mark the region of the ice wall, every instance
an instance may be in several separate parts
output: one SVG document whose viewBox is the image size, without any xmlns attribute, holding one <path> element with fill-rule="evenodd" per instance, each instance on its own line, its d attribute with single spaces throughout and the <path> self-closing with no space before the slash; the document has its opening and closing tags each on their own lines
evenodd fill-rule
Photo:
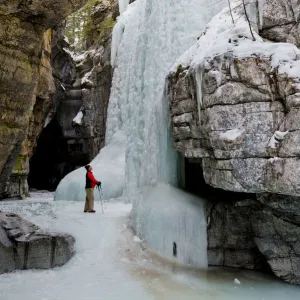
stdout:
<svg viewBox="0 0 300 300">
<path fill-rule="evenodd" d="M 206 227 L 206 222 L 204 206 L 204 201 L 195 196 L 186 193 L 169 185 L 159 183 L 154 189 L 149 188 L 144 190 L 140 197 L 133 205 L 132 218 L 134 227 L 138 236 L 142 239 L 146 241 L 146 244 L 163 256 L 172 257 L 173 251 L 174 243 L 176 244 L 176 256 L 173 257 L 182 263 L 191 265 L 202 268 L 207 267 L 207 250 Z"/>
</svg>

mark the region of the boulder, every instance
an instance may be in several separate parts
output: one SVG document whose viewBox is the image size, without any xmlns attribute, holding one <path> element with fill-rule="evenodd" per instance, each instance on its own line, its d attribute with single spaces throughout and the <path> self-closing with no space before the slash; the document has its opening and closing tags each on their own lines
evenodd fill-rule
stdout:
<svg viewBox="0 0 300 300">
<path fill-rule="evenodd" d="M 16 214 L 10 213 L 0 212 L 0 274 L 13 271 L 19 269 L 47 269 L 66 264 L 74 254 L 75 250 L 75 239 L 70 235 L 44 231 L 33 223 L 27 221 Z"/>
</svg>

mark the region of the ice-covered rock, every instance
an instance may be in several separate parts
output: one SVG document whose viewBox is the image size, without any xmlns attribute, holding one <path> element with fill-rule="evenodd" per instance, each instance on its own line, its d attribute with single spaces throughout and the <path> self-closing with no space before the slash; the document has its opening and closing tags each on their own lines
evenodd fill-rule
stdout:
<svg viewBox="0 0 300 300">
<path fill-rule="evenodd" d="M 16 214 L 10 213 L 0 212 L 0 274 L 13 271 L 17 269 L 47 269 L 63 265 L 68 262 L 75 252 L 75 239 L 70 235 L 44 231 L 32 223 L 25 220 Z"/>
</svg>

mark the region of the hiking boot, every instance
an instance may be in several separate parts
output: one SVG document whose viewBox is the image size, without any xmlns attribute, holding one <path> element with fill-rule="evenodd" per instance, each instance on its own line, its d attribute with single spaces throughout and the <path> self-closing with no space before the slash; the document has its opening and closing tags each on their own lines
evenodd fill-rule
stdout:
<svg viewBox="0 0 300 300">
<path fill-rule="evenodd" d="M 86 209 L 85 211 L 84 209 L 84 213 L 87 213 Z"/>
<path fill-rule="evenodd" d="M 92 210 L 87 212 L 91 213 L 95 213 L 97 211 L 94 210 Z"/>
</svg>

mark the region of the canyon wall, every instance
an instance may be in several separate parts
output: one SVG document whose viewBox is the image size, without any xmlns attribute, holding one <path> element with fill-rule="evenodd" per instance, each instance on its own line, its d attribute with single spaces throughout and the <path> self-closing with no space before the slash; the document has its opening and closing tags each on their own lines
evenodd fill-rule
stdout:
<svg viewBox="0 0 300 300">
<path fill-rule="evenodd" d="M 0 18 L 1 22 L 0 33 L 1 38 L 0 51 L 1 68 L 0 73 L 1 114 L 0 129 L 0 199 L 9 193 L 7 183 L 14 167 L 22 174 L 27 168 L 28 160 L 23 158 L 27 156 L 30 140 L 36 128 L 30 128 L 33 123 L 41 123 L 39 117 L 32 119 L 33 110 L 45 110 L 50 97 L 55 91 L 50 64 L 50 49 L 51 41 L 50 32 L 45 33 L 47 29 L 60 23 L 70 14 L 80 8 L 87 1 L 83 0 L 71 1 L 67 0 L 61 1 L 51 0 L 45 5 L 40 1 L 32 1 L 26 4 L 19 0 L 7 1 L 0 2 Z M 18 186 L 22 193 L 26 193 L 25 183 Z M 28 135 L 28 142 L 23 143 Z M 16 161 L 20 153 L 19 162 Z"/>
</svg>

